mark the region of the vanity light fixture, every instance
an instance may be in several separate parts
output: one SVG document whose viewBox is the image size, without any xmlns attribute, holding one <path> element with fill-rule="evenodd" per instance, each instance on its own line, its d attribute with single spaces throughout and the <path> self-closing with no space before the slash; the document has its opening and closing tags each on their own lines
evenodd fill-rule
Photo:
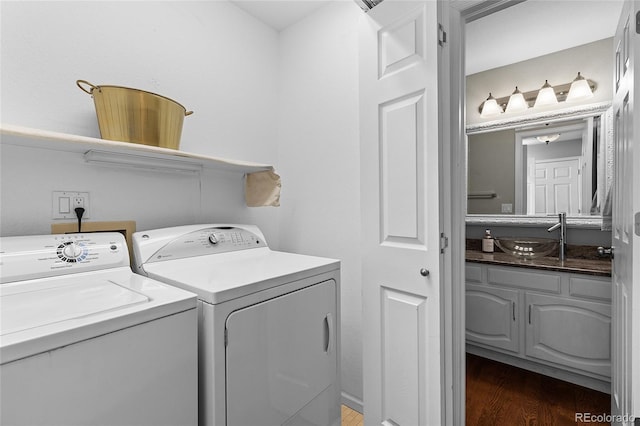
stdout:
<svg viewBox="0 0 640 426">
<path fill-rule="evenodd" d="M 514 91 L 510 97 L 505 112 L 509 113 L 518 112 L 526 111 L 529 107 L 521 91 L 516 86 Z"/>
<path fill-rule="evenodd" d="M 571 83 L 567 83 L 555 86 L 551 86 L 547 79 L 540 90 L 536 90 L 525 92 L 521 92 L 517 87 L 511 95 L 498 98 L 494 98 L 491 93 L 485 102 L 481 103 L 478 110 L 483 118 L 495 117 L 504 112 L 511 113 L 523 112 L 528 109 L 543 106 L 556 105 L 560 102 L 571 101 L 580 101 L 592 97 L 597 85 L 592 81 L 585 78 L 579 72 L 578 75 Z"/>
<path fill-rule="evenodd" d="M 539 91 L 535 102 L 534 107 L 538 107 L 552 105 L 557 104 L 558 102 L 554 88 L 548 83 L 548 80 L 545 80 L 545 83 Z"/>
<path fill-rule="evenodd" d="M 504 112 L 503 111 L 502 107 L 498 104 L 497 100 L 493 97 L 491 93 L 489 93 L 489 97 L 486 99 L 481 107 L 481 117 L 491 117 L 496 116 Z"/>
<path fill-rule="evenodd" d="M 566 100 L 568 102 L 586 99 L 593 97 L 593 93 L 591 88 L 587 80 L 586 80 L 579 71 L 577 76 L 571 84 Z"/>
</svg>

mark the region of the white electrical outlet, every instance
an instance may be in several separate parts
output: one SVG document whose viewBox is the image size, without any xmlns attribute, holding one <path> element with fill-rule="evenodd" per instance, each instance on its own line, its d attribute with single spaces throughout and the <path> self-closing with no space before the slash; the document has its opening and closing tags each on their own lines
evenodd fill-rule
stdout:
<svg viewBox="0 0 640 426">
<path fill-rule="evenodd" d="M 75 208 L 81 207 L 85 209 L 83 216 L 83 220 L 89 217 L 89 192 L 59 191 L 52 191 L 52 219 L 77 219 Z"/>
</svg>

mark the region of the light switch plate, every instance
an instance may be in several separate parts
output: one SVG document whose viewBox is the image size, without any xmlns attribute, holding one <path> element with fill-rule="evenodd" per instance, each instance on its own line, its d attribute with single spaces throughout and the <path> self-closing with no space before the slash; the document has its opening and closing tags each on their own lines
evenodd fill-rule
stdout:
<svg viewBox="0 0 640 426">
<path fill-rule="evenodd" d="M 52 191 L 52 219 L 76 219 L 75 208 L 80 207 L 84 208 L 85 210 L 83 214 L 83 220 L 89 218 L 89 192 L 65 191 Z"/>
</svg>

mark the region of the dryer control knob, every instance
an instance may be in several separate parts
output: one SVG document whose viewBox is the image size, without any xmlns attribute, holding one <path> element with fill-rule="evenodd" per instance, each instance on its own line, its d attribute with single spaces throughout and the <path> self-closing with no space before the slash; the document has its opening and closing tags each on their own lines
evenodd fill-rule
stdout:
<svg viewBox="0 0 640 426">
<path fill-rule="evenodd" d="M 217 245 L 219 241 L 215 234 L 211 234 L 208 239 L 209 239 L 209 242 L 213 245 Z"/>
</svg>

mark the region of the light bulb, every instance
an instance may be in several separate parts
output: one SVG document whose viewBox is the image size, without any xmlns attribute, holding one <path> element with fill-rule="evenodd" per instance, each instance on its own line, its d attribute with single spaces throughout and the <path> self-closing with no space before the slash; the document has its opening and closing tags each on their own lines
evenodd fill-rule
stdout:
<svg viewBox="0 0 640 426">
<path fill-rule="evenodd" d="M 521 91 L 516 86 L 515 90 L 510 97 L 506 109 L 507 113 L 519 112 L 527 110 L 529 106 L 528 105 Z"/>
<path fill-rule="evenodd" d="M 578 72 L 578 75 L 571 84 L 571 86 L 566 98 L 566 101 L 569 102 L 581 100 L 586 99 L 593 97 L 593 93 L 589 84 L 587 80 Z"/>
<path fill-rule="evenodd" d="M 499 106 L 495 98 L 489 92 L 489 96 L 484 103 L 482 108 L 481 115 L 483 117 L 490 117 L 499 115 L 503 112 L 502 108 Z"/>
<path fill-rule="evenodd" d="M 551 85 L 545 79 L 545 83 L 539 91 L 535 102 L 534 107 L 537 107 L 557 104 L 558 102 L 555 91 Z"/>
<path fill-rule="evenodd" d="M 555 134 L 545 135 L 537 136 L 536 139 L 540 142 L 542 142 L 548 144 L 549 142 L 553 142 L 557 140 L 560 136 L 561 135 L 557 133 Z"/>
</svg>

